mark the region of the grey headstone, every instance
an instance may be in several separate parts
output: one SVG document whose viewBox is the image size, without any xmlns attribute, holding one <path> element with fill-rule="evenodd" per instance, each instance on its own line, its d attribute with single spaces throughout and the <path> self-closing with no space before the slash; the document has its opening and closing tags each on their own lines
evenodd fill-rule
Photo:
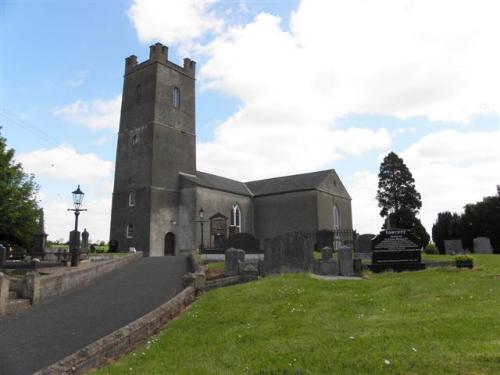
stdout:
<svg viewBox="0 0 500 375">
<path fill-rule="evenodd" d="M 358 253 L 370 253 L 372 252 L 371 241 L 375 236 L 374 234 L 362 234 L 357 237 L 355 245 L 355 252 Z"/>
<path fill-rule="evenodd" d="M 493 252 L 490 239 L 486 237 L 478 237 L 473 239 L 473 245 L 474 253 L 483 254 L 492 254 Z"/>
<path fill-rule="evenodd" d="M 325 261 L 330 260 L 332 257 L 333 253 L 333 249 L 331 247 L 327 246 L 326 246 L 321 249 L 322 260 Z"/>
<path fill-rule="evenodd" d="M 0 265 L 2 265 L 6 259 L 7 257 L 7 250 L 4 246 L 0 244 Z"/>
<path fill-rule="evenodd" d="M 455 239 L 453 240 L 446 240 L 444 241 L 445 251 L 446 254 L 463 254 L 464 252 L 462 243 L 461 239 Z"/>
<path fill-rule="evenodd" d="M 259 240 L 251 234 L 247 233 L 234 233 L 224 242 L 223 247 L 227 249 L 232 247 L 234 248 L 241 249 L 245 251 L 245 253 L 249 253 L 254 252 L 259 250 Z"/>
<path fill-rule="evenodd" d="M 301 272 L 310 270 L 313 262 L 313 247 L 312 242 L 304 235 L 297 233 L 288 233 L 273 238 L 273 239 L 264 241 L 265 254 L 264 261 L 264 267 L 267 274 L 271 273 L 288 272 Z"/>
<path fill-rule="evenodd" d="M 240 249 L 230 248 L 225 251 L 225 258 L 224 275 L 229 276 L 235 276 L 239 274 L 239 262 L 243 262 L 245 257 L 245 252 Z"/>
<path fill-rule="evenodd" d="M 316 262 L 315 265 L 314 273 L 321 275 L 338 275 L 338 263 L 332 259 L 325 261 L 321 260 Z"/>
<path fill-rule="evenodd" d="M 353 253 L 352 249 L 348 246 L 341 246 L 337 251 L 337 257 L 339 265 L 339 271 L 340 275 L 345 276 L 354 276 L 353 261 Z"/>
</svg>

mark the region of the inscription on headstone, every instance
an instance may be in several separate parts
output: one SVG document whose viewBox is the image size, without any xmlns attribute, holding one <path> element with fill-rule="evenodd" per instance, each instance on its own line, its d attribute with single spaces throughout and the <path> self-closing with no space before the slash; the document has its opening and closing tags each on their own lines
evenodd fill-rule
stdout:
<svg viewBox="0 0 500 375">
<path fill-rule="evenodd" d="M 399 229 L 391 228 L 383 231 L 372 240 L 372 264 L 370 268 L 375 271 L 379 271 L 385 269 L 403 270 L 420 269 L 426 268 L 421 262 L 421 250 L 420 241 L 410 230 L 404 229 Z"/>
</svg>

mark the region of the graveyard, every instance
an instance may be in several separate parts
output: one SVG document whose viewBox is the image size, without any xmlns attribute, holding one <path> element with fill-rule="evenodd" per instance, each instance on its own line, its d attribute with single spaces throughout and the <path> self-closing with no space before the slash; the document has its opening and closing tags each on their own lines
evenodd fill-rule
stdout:
<svg viewBox="0 0 500 375">
<path fill-rule="evenodd" d="M 366 273 L 364 280 L 326 281 L 313 279 L 306 273 L 276 275 L 249 283 L 210 291 L 204 294 L 158 336 L 152 338 L 128 355 L 96 373 L 100 375 L 129 373 L 150 374 L 174 373 L 221 374 L 247 373 L 252 374 L 319 374 L 334 373 L 351 374 L 378 373 L 403 374 L 497 374 L 499 369 L 500 285 L 500 257 L 493 255 L 476 255 L 475 269 L 464 271 L 451 267 L 409 272 Z M 440 259 L 453 260 L 451 256 L 424 256 L 424 261 Z"/>
</svg>

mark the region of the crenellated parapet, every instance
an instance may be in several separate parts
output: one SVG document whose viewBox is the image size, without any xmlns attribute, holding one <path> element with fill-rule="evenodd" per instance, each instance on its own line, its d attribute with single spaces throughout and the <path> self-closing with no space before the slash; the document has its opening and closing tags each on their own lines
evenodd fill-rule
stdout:
<svg viewBox="0 0 500 375">
<path fill-rule="evenodd" d="M 193 78 L 195 77 L 195 72 L 196 62 L 188 58 L 184 58 L 184 63 L 182 67 L 168 60 L 168 47 L 158 42 L 150 46 L 149 59 L 141 63 L 138 63 L 137 56 L 133 55 L 130 56 L 125 59 L 125 76 L 140 69 L 147 65 L 154 63 L 159 63 L 171 67 L 184 73 Z"/>
</svg>

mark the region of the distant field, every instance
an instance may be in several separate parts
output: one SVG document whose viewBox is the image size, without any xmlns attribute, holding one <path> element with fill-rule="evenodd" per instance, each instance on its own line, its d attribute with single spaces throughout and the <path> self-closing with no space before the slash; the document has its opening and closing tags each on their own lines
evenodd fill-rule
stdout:
<svg viewBox="0 0 500 375">
<path fill-rule="evenodd" d="M 454 268 L 437 269 L 415 272 L 368 274 L 368 280 L 328 282 L 312 279 L 308 274 L 292 274 L 264 278 L 259 281 L 211 291 L 203 295 L 180 317 L 169 324 L 161 335 L 97 374 L 272 374 L 362 374 L 500 374 L 500 255 L 478 255 L 475 270 L 460 271 Z M 443 256 L 425 256 L 426 259 L 451 259 Z"/>
</svg>

